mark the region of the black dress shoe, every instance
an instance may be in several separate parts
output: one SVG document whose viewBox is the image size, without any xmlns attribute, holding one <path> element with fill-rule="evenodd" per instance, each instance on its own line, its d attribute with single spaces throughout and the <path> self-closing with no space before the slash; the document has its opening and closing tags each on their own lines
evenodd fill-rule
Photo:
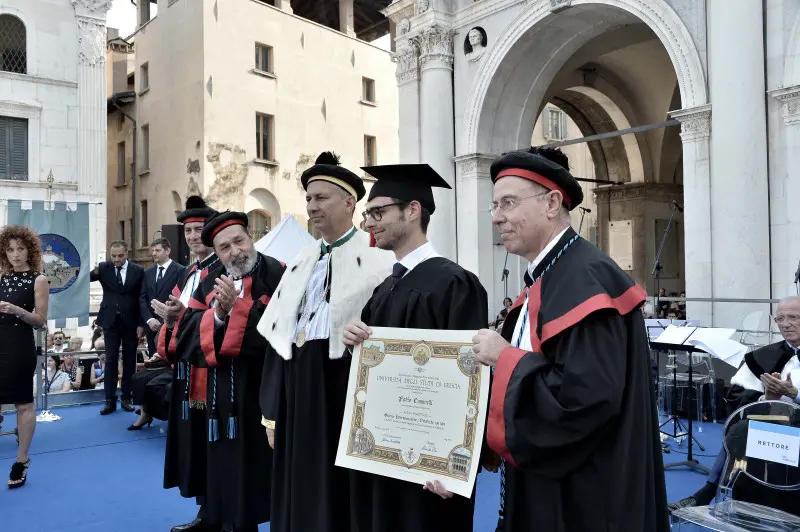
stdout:
<svg viewBox="0 0 800 532">
<path fill-rule="evenodd" d="M 215 529 L 208 525 L 200 518 L 197 518 L 187 524 L 177 525 L 171 528 L 171 532 L 204 532 L 209 531 Z M 217 531 L 220 527 L 216 527 Z"/>
<path fill-rule="evenodd" d="M 121 407 L 124 411 L 129 412 L 133 412 L 135 409 L 133 405 L 129 399 L 122 399 L 121 402 Z"/>
<path fill-rule="evenodd" d="M 100 414 L 103 415 L 107 415 L 112 413 L 116 411 L 116 401 L 107 401 L 104 407 L 101 409 Z"/>
</svg>

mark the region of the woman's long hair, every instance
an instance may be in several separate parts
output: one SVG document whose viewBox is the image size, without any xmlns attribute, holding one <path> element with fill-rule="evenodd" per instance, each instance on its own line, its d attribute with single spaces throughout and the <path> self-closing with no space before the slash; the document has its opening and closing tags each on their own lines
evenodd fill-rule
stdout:
<svg viewBox="0 0 800 532">
<path fill-rule="evenodd" d="M 28 265 L 30 269 L 37 272 L 41 272 L 43 267 L 41 241 L 38 235 L 28 227 L 17 225 L 10 225 L 0 230 L 0 271 L 4 274 L 9 274 L 13 272 L 13 268 L 7 256 L 7 251 L 11 240 L 15 239 L 20 241 L 27 248 L 28 256 Z"/>
</svg>

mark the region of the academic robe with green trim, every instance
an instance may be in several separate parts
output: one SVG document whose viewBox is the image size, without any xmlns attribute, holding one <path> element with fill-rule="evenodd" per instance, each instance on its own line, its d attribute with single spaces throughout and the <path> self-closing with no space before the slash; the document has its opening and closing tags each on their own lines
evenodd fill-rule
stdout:
<svg viewBox="0 0 800 532">
<path fill-rule="evenodd" d="M 181 324 L 186 311 L 185 309 L 170 329 L 163 323 L 157 339 L 157 349 L 159 356 L 173 364 L 164 471 L 164 489 L 179 487 L 180 493 L 183 497 L 201 497 L 205 494 L 206 480 L 207 421 L 205 411 L 206 403 L 207 370 L 190 364 L 189 353 L 177 352 L 177 340 L 182 331 Z M 186 286 L 187 281 L 200 269 L 200 282 L 221 266 L 217 256 L 213 254 L 200 263 L 196 263 L 186 270 L 178 283 L 173 289 L 173 296 L 179 299 L 184 289 L 192 289 Z M 202 304 L 196 310 L 204 310 L 206 304 Z"/>
<path fill-rule="evenodd" d="M 488 325 L 488 295 L 476 276 L 448 259 L 436 257 L 425 260 L 410 271 L 395 286 L 391 276 L 378 286 L 362 313 L 361 320 L 369 326 L 453 330 L 478 330 Z M 382 476 L 350 470 L 351 496 L 351 532 L 472 532 L 475 495 L 470 498 L 455 495 L 447 501 L 424 489 L 421 485 Z"/>
<path fill-rule="evenodd" d="M 488 444 L 506 460 L 503 532 L 580 532 L 591 530 L 622 532 L 666 532 L 669 528 L 664 474 L 657 420 L 657 409 L 651 383 L 648 340 L 640 308 L 647 296 L 609 257 L 579 237 L 535 284 L 531 284 L 546 268 L 576 233 L 569 228 L 529 278 L 528 314 L 532 352 L 510 347 L 501 352 L 494 374 L 487 425 Z M 502 334 L 510 342 L 525 299 L 524 291 L 507 315 Z"/>
<path fill-rule="evenodd" d="M 259 254 L 258 262 L 253 272 L 242 279 L 241 294 L 222 327 L 215 326 L 215 279 L 226 272 L 222 267 L 205 278 L 195 292 L 182 321 L 185 325 L 178 341 L 178 351 L 190 353 L 192 365 L 208 368 L 207 387 L 207 465 L 205 503 L 205 520 L 211 524 L 229 523 L 237 527 L 250 527 L 270 520 L 271 477 L 273 456 L 260 418 L 259 391 L 268 342 L 257 332 L 256 327 L 273 293 L 280 282 L 285 266 L 273 258 Z"/>
</svg>

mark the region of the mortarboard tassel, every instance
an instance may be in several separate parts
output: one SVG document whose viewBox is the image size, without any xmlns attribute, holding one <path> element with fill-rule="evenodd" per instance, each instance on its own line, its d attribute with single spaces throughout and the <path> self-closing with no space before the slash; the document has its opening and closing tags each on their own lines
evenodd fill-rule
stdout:
<svg viewBox="0 0 800 532">
<path fill-rule="evenodd" d="M 228 431 L 227 438 L 230 440 L 234 440 L 238 439 L 238 419 L 235 413 L 236 409 L 235 398 L 235 379 L 234 364 L 232 360 L 230 368 L 230 405 L 231 411 L 228 420 Z"/>
<path fill-rule="evenodd" d="M 184 375 L 184 390 L 183 399 L 181 403 L 181 420 L 189 420 L 189 405 L 190 383 L 190 371 L 188 362 L 181 362 L 180 367 Z"/>
<path fill-rule="evenodd" d="M 216 406 L 216 368 L 212 368 L 212 402 L 209 414 L 208 427 L 208 442 L 214 442 L 219 441 L 219 424 Z"/>
<path fill-rule="evenodd" d="M 376 247 L 376 241 L 373 233 L 371 231 L 370 234 L 370 240 L 369 247 Z"/>
</svg>

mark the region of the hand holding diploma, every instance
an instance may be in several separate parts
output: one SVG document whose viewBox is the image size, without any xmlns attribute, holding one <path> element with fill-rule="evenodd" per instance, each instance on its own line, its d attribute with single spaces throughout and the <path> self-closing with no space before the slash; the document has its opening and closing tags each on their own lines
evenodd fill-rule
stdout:
<svg viewBox="0 0 800 532">
<path fill-rule="evenodd" d="M 487 329 L 481 329 L 472 339 L 473 345 L 472 349 L 475 354 L 478 361 L 485 365 L 493 367 L 496 366 L 500 353 L 510 345 L 498 332 Z"/>
<path fill-rule="evenodd" d="M 361 344 L 371 336 L 372 330 L 365 324 L 359 320 L 353 320 L 344 327 L 343 341 L 346 346 L 351 348 Z"/>
</svg>

